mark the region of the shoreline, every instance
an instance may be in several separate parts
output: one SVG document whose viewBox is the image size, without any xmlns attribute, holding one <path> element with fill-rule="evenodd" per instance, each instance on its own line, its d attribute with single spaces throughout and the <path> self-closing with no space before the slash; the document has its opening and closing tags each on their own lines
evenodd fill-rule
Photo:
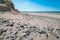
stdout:
<svg viewBox="0 0 60 40">
<path fill-rule="evenodd" d="M 60 15 L 59 14 L 55 14 L 45 13 L 22 13 L 25 14 L 31 15 L 42 16 L 51 17 L 60 18 Z"/>
</svg>

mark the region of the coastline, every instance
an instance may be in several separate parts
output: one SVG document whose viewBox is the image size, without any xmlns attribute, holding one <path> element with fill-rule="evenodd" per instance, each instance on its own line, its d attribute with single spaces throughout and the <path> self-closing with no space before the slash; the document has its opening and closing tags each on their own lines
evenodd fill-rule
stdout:
<svg viewBox="0 0 60 40">
<path fill-rule="evenodd" d="M 24 13 L 23 11 L 23 14 L 35 15 L 38 16 L 44 16 L 51 17 L 60 18 L 60 14 L 48 13 Z"/>
</svg>

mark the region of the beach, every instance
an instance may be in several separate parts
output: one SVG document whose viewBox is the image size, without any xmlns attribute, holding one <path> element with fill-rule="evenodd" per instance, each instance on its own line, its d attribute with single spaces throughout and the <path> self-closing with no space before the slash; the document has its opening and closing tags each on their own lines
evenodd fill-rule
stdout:
<svg viewBox="0 0 60 40">
<path fill-rule="evenodd" d="M 3 30 L 1 31 L 0 32 L 0 39 L 5 40 L 60 40 L 60 15 L 58 14 L 52 14 L 46 13 L 48 14 L 44 13 L 38 13 L 40 14 L 36 13 L 25 13 L 11 12 L 4 12 L 3 15 L 0 11 L 0 30 Z"/>
</svg>

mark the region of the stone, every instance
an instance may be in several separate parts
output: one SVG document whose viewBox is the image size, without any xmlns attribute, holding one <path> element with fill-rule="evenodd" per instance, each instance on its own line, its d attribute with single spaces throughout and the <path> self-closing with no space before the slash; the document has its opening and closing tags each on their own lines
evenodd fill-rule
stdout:
<svg viewBox="0 0 60 40">
<path fill-rule="evenodd" d="M 57 36 L 56 38 L 59 39 L 60 37 Z"/>
<path fill-rule="evenodd" d="M 10 35 L 8 39 L 9 40 L 15 40 L 14 36 L 12 35 Z"/>
<path fill-rule="evenodd" d="M 3 29 L 0 29 L 0 36 L 3 32 Z"/>
<path fill-rule="evenodd" d="M 8 26 L 13 27 L 14 25 L 14 23 L 13 22 L 9 22 L 9 24 L 8 22 L 6 26 Z"/>
<path fill-rule="evenodd" d="M 0 35 L 3 35 L 1 34 L 7 31 L 7 29 L 4 30 L 2 27 L 0 30 Z"/>
<path fill-rule="evenodd" d="M 2 23 L 10 22 L 8 20 L 4 20 Z"/>
<path fill-rule="evenodd" d="M 23 39 L 21 35 L 18 39 L 18 40 L 22 40 Z"/>
<path fill-rule="evenodd" d="M 0 17 L 0 25 L 3 25 L 2 21 L 3 23 L 3 21 L 2 17 L 1 19 Z"/>
<path fill-rule="evenodd" d="M 27 38 L 30 34 L 32 32 L 28 31 L 25 35 L 22 36 L 25 37 Z"/>
<path fill-rule="evenodd" d="M 18 33 L 18 31 L 17 31 L 13 34 L 17 35 Z"/>
<path fill-rule="evenodd" d="M 33 38 L 32 37 L 28 37 L 28 40 L 33 40 Z"/>
</svg>

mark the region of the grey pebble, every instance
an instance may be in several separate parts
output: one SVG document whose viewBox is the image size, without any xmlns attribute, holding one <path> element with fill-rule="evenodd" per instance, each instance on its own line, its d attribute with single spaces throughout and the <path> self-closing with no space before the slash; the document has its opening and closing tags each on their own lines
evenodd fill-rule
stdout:
<svg viewBox="0 0 60 40">
<path fill-rule="evenodd" d="M 18 40 L 22 40 L 23 39 L 21 35 L 18 39 Z"/>
<path fill-rule="evenodd" d="M 4 32 L 8 31 L 7 30 L 6 28 L 5 31 L 2 27 L 0 30 L 0 35 Z"/>
<path fill-rule="evenodd" d="M 33 40 L 33 38 L 32 37 L 28 37 L 28 40 Z"/>
</svg>

